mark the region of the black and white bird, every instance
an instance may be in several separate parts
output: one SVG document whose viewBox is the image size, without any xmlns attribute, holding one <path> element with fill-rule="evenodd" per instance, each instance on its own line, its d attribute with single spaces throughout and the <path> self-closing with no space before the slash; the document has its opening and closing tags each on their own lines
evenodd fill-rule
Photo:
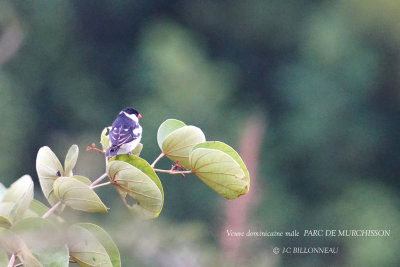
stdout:
<svg viewBox="0 0 400 267">
<path fill-rule="evenodd" d="M 137 146 L 141 139 L 142 135 L 142 128 L 139 123 L 141 116 L 139 112 L 133 108 L 127 107 L 121 111 L 114 121 L 110 129 L 109 134 L 109 141 L 110 147 L 106 152 L 106 156 L 108 159 L 119 154 L 130 154 L 133 149 Z"/>
</svg>

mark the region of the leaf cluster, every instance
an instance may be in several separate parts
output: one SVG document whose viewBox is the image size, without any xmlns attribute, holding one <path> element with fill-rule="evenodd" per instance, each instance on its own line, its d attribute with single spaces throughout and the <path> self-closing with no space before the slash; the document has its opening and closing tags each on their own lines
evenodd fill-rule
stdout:
<svg viewBox="0 0 400 267">
<path fill-rule="evenodd" d="M 106 160 L 106 173 L 94 181 L 84 176 L 74 174 L 73 170 L 78 160 L 79 150 L 78 145 L 72 145 L 68 151 L 63 165 L 51 149 L 46 146 L 39 149 L 36 160 L 36 169 L 42 191 L 51 208 L 34 199 L 33 182 L 29 175 L 25 175 L 12 184 L 8 189 L 0 183 L 0 264 L 12 266 L 18 261 L 24 266 L 68 266 L 68 262 L 74 262 L 81 266 L 121 266 L 118 248 L 108 234 L 99 226 L 89 223 L 78 223 L 67 226 L 61 217 L 55 215 L 55 211 L 61 213 L 67 207 L 81 211 L 106 213 L 108 209 L 94 189 L 104 186 L 113 185 L 125 205 L 135 218 L 148 219 L 158 217 L 162 209 L 164 201 L 164 191 L 157 173 L 166 173 L 173 175 L 193 174 L 220 195 L 228 199 L 233 199 L 248 192 L 250 184 L 250 178 L 246 166 L 236 151 L 224 143 L 216 141 L 207 141 L 200 128 L 186 124 L 179 120 L 169 119 L 161 124 L 157 133 L 157 140 L 161 153 L 151 165 L 139 155 L 144 145 L 140 144 L 130 153 L 118 155 Z M 156 163 L 165 156 L 175 163 L 170 171 L 155 168 Z M 100 141 L 103 150 L 94 149 L 104 154 L 109 146 L 108 134 L 109 126 L 102 131 Z M 134 200 L 135 204 L 128 204 L 127 198 Z M 100 182 L 107 177 L 110 181 L 100 184 Z"/>
</svg>

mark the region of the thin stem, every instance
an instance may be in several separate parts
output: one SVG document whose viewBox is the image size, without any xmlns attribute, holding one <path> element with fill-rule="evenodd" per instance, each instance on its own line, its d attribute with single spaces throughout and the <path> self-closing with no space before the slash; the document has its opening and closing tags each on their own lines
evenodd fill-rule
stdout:
<svg viewBox="0 0 400 267">
<path fill-rule="evenodd" d="M 111 182 L 104 182 L 106 183 L 99 184 L 92 186 L 89 187 L 92 189 L 100 187 L 106 186 L 111 184 Z"/>
<path fill-rule="evenodd" d="M 61 201 L 58 201 L 55 205 L 50 208 L 42 217 L 42 218 L 46 218 L 54 212 L 61 203 Z"/>
<path fill-rule="evenodd" d="M 192 170 L 180 171 L 168 170 L 158 169 L 154 169 L 155 172 L 159 172 L 171 174 L 189 174 L 193 172 Z"/>
<path fill-rule="evenodd" d="M 13 267 L 15 262 L 15 254 L 13 253 L 8 264 L 8 267 Z"/>
<path fill-rule="evenodd" d="M 161 153 L 155 160 L 151 165 L 152 168 L 154 168 L 155 164 L 163 157 L 166 155 L 163 153 Z"/>
<path fill-rule="evenodd" d="M 23 266 L 23 263 L 19 263 L 15 265 L 13 266 L 15 267 Z"/>
<path fill-rule="evenodd" d="M 107 177 L 107 173 L 104 173 L 104 174 L 100 176 L 100 177 L 90 184 L 90 187 L 93 188 L 93 186 L 94 186 L 100 182 L 105 178 Z"/>
</svg>

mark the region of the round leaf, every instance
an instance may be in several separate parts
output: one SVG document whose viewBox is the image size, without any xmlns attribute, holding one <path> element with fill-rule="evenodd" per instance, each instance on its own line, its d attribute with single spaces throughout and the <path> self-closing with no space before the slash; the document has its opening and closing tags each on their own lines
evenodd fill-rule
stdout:
<svg viewBox="0 0 400 267">
<path fill-rule="evenodd" d="M 102 132 L 101 135 L 100 142 L 102 146 L 103 151 L 105 151 L 110 147 L 109 138 L 108 134 L 109 134 L 111 127 L 110 125 L 109 127 L 105 127 Z"/>
<path fill-rule="evenodd" d="M 32 178 L 28 175 L 24 175 L 10 186 L 5 193 L 2 201 L 3 203 L 7 202 L 11 202 L 15 203 L 11 211 L 10 210 L 9 218 L 14 222 L 22 218 L 25 212 L 29 208 L 30 203 L 33 199 L 33 183 Z"/>
<path fill-rule="evenodd" d="M 18 235 L 13 232 L 9 230 L 4 228 L 0 228 L 0 250 L 6 251 L 10 253 L 14 253 L 20 260 L 23 264 L 23 266 L 32 267 L 44 267 L 38 260 L 31 252 L 27 246 L 24 242 Z"/>
<path fill-rule="evenodd" d="M 69 252 L 71 257 L 77 262 L 79 266 L 92 266 L 113 267 L 110 257 L 107 251 L 102 244 L 96 237 L 93 233 L 84 227 L 78 224 L 74 224 L 69 229 L 68 242 Z"/>
<path fill-rule="evenodd" d="M 64 175 L 64 171 L 62 166 L 60 162 L 57 157 L 49 147 L 46 146 L 39 149 L 37 156 L 36 163 L 36 168 L 42 190 L 45 196 L 48 201 L 52 206 L 58 202 L 58 198 L 54 195 L 53 188 L 53 184 L 56 179 Z"/>
<path fill-rule="evenodd" d="M 0 251 L 6 251 L 10 253 L 17 253 L 21 251 L 22 250 L 26 250 L 27 248 L 25 244 L 21 238 L 16 234 L 10 230 L 5 228 L 0 227 Z"/>
<path fill-rule="evenodd" d="M 221 151 L 224 152 L 230 156 L 239 164 L 246 176 L 246 178 L 248 182 L 248 187 L 250 187 L 250 176 L 246 166 L 243 161 L 241 157 L 239 155 L 233 148 L 226 144 L 222 142 L 218 141 L 210 141 L 202 143 L 201 143 L 195 146 L 192 150 L 194 150 L 198 148 L 203 148 L 216 149 Z"/>
<path fill-rule="evenodd" d="M 43 266 L 54 266 L 67 267 L 69 264 L 69 253 L 66 244 L 62 242 L 61 236 L 55 225 L 48 220 L 36 217 L 37 218 L 27 218 L 20 221 L 12 227 L 12 231 L 16 233 L 24 242 L 32 253 L 34 257 L 38 259 Z"/>
<path fill-rule="evenodd" d="M 191 151 L 194 146 L 200 143 L 205 142 L 205 137 L 203 133 L 200 128 L 193 126 L 184 126 L 169 134 L 164 140 L 162 144 L 162 151 L 167 157 L 175 162 L 180 161 L 178 162 L 186 168 L 186 169 L 190 169 L 189 159 L 189 155 Z"/>
<path fill-rule="evenodd" d="M 119 251 L 116 245 L 112 239 L 106 231 L 100 227 L 94 224 L 90 223 L 78 223 L 76 225 L 84 228 L 90 232 L 101 244 L 105 249 L 111 261 L 113 267 L 119 267 L 121 266 L 120 255 Z"/>
<path fill-rule="evenodd" d="M 79 210 L 90 212 L 107 212 L 107 208 L 93 190 L 89 188 L 89 186 L 73 177 L 59 177 L 54 183 L 54 192 L 57 198 L 61 200 L 64 204 L 74 209 Z"/>
<path fill-rule="evenodd" d="M 79 153 L 79 149 L 77 145 L 75 145 L 75 144 L 71 146 L 67 153 L 64 164 L 64 168 L 65 168 L 64 172 L 64 176 L 72 176 L 73 174 L 73 172 L 72 171 L 76 164 Z"/>
<path fill-rule="evenodd" d="M 165 121 L 164 121 L 159 127 L 157 134 L 157 141 L 160 148 L 162 151 L 162 144 L 164 140 L 169 134 L 175 130 L 184 126 L 185 126 L 185 123 L 181 121 L 174 119 L 169 119 Z"/>
<path fill-rule="evenodd" d="M 249 184 L 246 176 L 240 165 L 229 155 L 226 153 L 217 149 L 203 148 L 195 148 L 190 155 L 190 162 L 193 173 L 202 180 L 202 181 L 219 194 L 228 199 L 233 199 L 248 192 L 248 188 Z"/>
<path fill-rule="evenodd" d="M 128 195 L 138 203 L 132 206 L 127 204 L 125 197 L 123 200 L 127 207 L 131 209 L 133 213 L 141 218 L 154 218 L 158 216 L 162 209 L 164 197 L 162 186 L 160 180 L 151 167 L 145 160 L 133 155 L 119 155 L 107 164 L 107 173 L 117 188 L 118 192 L 121 192 L 122 196 L 124 197 Z"/>
</svg>

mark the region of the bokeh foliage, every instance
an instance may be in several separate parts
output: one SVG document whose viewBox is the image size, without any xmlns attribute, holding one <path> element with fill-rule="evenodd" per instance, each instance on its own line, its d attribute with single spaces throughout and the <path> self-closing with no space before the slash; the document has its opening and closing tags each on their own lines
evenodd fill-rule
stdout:
<svg viewBox="0 0 400 267">
<path fill-rule="evenodd" d="M 300 1 L 288 0 L 210 1 L 49 1 L 8 1 L 0 3 L 0 34 L 10 25 L 17 25 L 23 32 L 22 44 L 13 58 L 0 66 L 0 113 L 1 117 L 0 146 L 0 180 L 8 187 L 16 176 L 35 173 L 34 159 L 39 148 L 46 145 L 59 149 L 55 154 L 61 154 L 73 142 L 82 147 L 98 140 L 98 133 L 113 120 L 115 115 L 123 106 L 134 105 L 143 115 L 143 157 L 151 161 L 158 150 L 155 140 L 158 125 L 167 118 L 176 118 L 199 126 L 211 140 L 218 139 L 232 145 L 238 139 L 244 119 L 254 111 L 262 112 L 268 120 L 267 138 L 263 146 L 259 173 L 262 201 L 251 220 L 254 224 L 274 230 L 306 229 L 312 227 L 334 228 L 379 227 L 392 229 L 393 235 L 389 240 L 369 239 L 342 239 L 334 241 L 346 251 L 339 260 L 315 256 L 304 258 L 283 257 L 279 264 L 303 266 L 327 264 L 399 266 L 398 245 L 393 242 L 400 218 L 399 206 L 400 130 L 400 56 L 400 3 L 396 0 Z M 208 242 L 214 242 L 219 233 L 217 229 L 223 219 L 216 194 L 195 179 L 188 176 L 184 179 L 164 177 L 173 180 L 163 186 L 167 196 L 162 215 L 177 224 L 198 220 L 210 230 Z M 84 167 L 103 163 L 103 159 L 81 152 L 82 163 L 77 165 L 77 172 L 96 178 L 102 171 Z M 263 240 L 261 248 L 280 243 L 290 245 L 294 240 Z M 314 244 L 313 240 L 303 239 L 300 244 Z M 120 200 L 110 198 L 106 204 Z"/>
</svg>

